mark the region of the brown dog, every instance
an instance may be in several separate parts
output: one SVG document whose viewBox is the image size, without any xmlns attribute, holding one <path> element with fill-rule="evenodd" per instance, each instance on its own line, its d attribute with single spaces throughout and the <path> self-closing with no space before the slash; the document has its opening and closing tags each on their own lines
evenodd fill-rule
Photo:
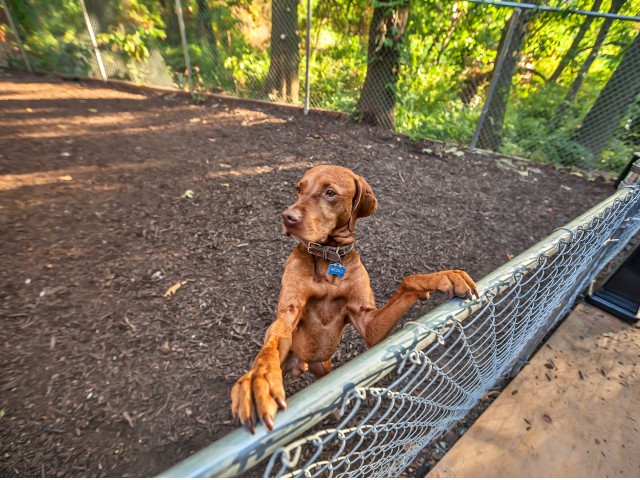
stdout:
<svg viewBox="0 0 640 480">
<path fill-rule="evenodd" d="M 283 375 L 289 372 L 296 376 L 308 370 L 319 378 L 331 371 L 331 360 L 347 324 L 352 323 L 370 347 L 383 340 L 410 306 L 419 299 L 427 300 L 430 292 L 437 291 L 470 299 L 473 293 L 478 296 L 476 285 L 466 272 L 457 270 L 407 276 L 385 306 L 377 310 L 368 274 L 353 247 L 356 219 L 373 214 L 377 208 L 377 201 L 370 187 L 364 179 L 346 168 L 334 166 L 318 166 L 309 170 L 298 183 L 296 202 L 281 214 L 284 232 L 298 240 L 299 244 L 286 261 L 276 319 L 266 332 L 264 343 L 250 370 L 237 381 L 231 392 L 233 413 L 253 434 L 256 417 L 270 429 L 274 429 L 273 420 L 278 408 L 286 408 Z"/>
</svg>

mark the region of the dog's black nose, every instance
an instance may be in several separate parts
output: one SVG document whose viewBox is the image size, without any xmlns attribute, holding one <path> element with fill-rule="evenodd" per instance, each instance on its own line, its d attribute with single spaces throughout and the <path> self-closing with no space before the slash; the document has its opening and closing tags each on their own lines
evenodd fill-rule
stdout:
<svg viewBox="0 0 640 480">
<path fill-rule="evenodd" d="M 282 218 L 283 224 L 288 227 L 292 227 L 296 225 L 300 220 L 300 216 L 295 212 L 291 210 L 286 210 L 281 214 Z"/>
</svg>

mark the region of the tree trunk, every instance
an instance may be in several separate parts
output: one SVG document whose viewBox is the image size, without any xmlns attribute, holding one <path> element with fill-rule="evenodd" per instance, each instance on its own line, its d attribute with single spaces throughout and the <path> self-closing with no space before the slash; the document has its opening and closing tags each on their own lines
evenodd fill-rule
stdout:
<svg viewBox="0 0 640 480">
<path fill-rule="evenodd" d="M 265 84 L 265 93 L 274 100 L 297 103 L 299 99 L 299 63 L 300 59 L 298 25 L 298 6 L 299 0 L 272 0 L 272 21 L 271 38 L 270 65 Z"/>
<path fill-rule="evenodd" d="M 410 0 L 405 0 L 394 7 L 386 6 L 375 6 L 369 30 L 367 71 L 363 88 L 353 116 L 356 121 L 360 121 L 384 128 L 395 130 L 395 115 L 396 89 L 399 72 L 400 50 L 406 28 L 410 10 Z"/>
<path fill-rule="evenodd" d="M 620 63 L 583 120 L 581 127 L 574 133 L 573 139 L 591 152 L 595 159 L 599 157 L 629 108 L 640 93 L 640 33 L 635 38 L 623 57 Z"/>
<path fill-rule="evenodd" d="M 161 17 L 165 24 L 166 41 L 173 47 L 177 47 L 181 45 L 181 42 L 177 17 L 175 10 L 175 0 L 160 0 Z"/>
<path fill-rule="evenodd" d="M 217 56 L 217 48 L 216 39 L 212 27 L 210 9 L 206 0 L 197 0 L 198 10 L 196 17 L 197 35 L 200 38 L 204 38 Z"/>
<path fill-rule="evenodd" d="M 599 51 L 606 37 L 613 22 L 613 19 L 605 18 L 598 33 L 595 43 L 585 61 L 581 66 L 562 103 L 559 107 L 555 117 L 551 124 L 554 129 L 560 125 L 569 106 L 574 100 L 577 94 L 580 89 L 585 77 L 596 58 Z M 611 6 L 609 12 L 611 14 L 617 14 L 625 2 L 625 0 L 612 0 Z"/>
<path fill-rule="evenodd" d="M 517 19 L 510 44 L 506 45 L 507 34 L 514 19 L 515 11 L 505 25 L 498 47 L 498 52 L 491 77 L 499 74 L 497 86 L 488 108 L 487 115 L 481 128 L 477 144 L 478 148 L 497 151 L 502 142 L 505 116 L 513 78 L 520 55 L 520 51 L 528 33 L 528 24 L 535 17 L 536 13 L 529 11 L 523 11 Z M 497 71 L 498 61 L 504 49 L 506 49 L 506 54 L 501 72 Z"/>
<path fill-rule="evenodd" d="M 577 55 L 579 46 L 584 37 L 588 31 L 595 17 L 589 16 L 585 16 L 582 24 L 570 47 L 562 58 L 559 64 L 549 80 L 550 83 L 555 83 L 568 65 Z M 598 12 L 603 0 L 595 0 L 591 8 L 591 11 Z"/>
</svg>

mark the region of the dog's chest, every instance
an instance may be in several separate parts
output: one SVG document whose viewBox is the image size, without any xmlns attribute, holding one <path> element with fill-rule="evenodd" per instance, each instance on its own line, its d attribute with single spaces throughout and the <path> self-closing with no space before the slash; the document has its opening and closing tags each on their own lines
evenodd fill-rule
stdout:
<svg viewBox="0 0 640 480">
<path fill-rule="evenodd" d="M 310 298 L 305 307 L 302 314 L 302 319 L 305 323 L 318 324 L 327 327 L 335 324 L 338 329 L 344 323 L 346 316 L 346 298 L 333 291 L 334 295 L 328 294 L 323 296 Z"/>
</svg>

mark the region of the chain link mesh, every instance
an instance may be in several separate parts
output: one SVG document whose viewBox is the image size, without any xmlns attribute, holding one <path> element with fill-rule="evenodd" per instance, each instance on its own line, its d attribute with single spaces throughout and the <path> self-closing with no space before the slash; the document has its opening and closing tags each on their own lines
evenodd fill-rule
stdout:
<svg viewBox="0 0 640 480">
<path fill-rule="evenodd" d="M 640 143 L 640 35 L 632 20 L 599 18 L 571 12 L 544 12 L 472 2 L 448 1 L 341 2 L 312 0 L 311 4 L 309 106 L 348 113 L 355 119 L 416 137 L 447 141 L 510 155 L 592 169 L 601 167 L 619 172 Z M 181 0 L 196 95 L 210 92 L 303 105 L 305 86 L 307 2 L 298 0 L 260 0 L 256 2 Z M 84 0 L 108 78 L 164 87 L 189 88 L 175 0 Z M 82 13 L 81 0 L 6 0 L 35 71 L 102 78 Z M 25 66 L 3 13 L 0 22 L 0 61 L 4 66 Z M 625 15 L 636 14 L 632 2 L 595 0 L 581 3 L 583 9 Z M 574 5 L 560 0 L 560 9 Z"/>
</svg>

